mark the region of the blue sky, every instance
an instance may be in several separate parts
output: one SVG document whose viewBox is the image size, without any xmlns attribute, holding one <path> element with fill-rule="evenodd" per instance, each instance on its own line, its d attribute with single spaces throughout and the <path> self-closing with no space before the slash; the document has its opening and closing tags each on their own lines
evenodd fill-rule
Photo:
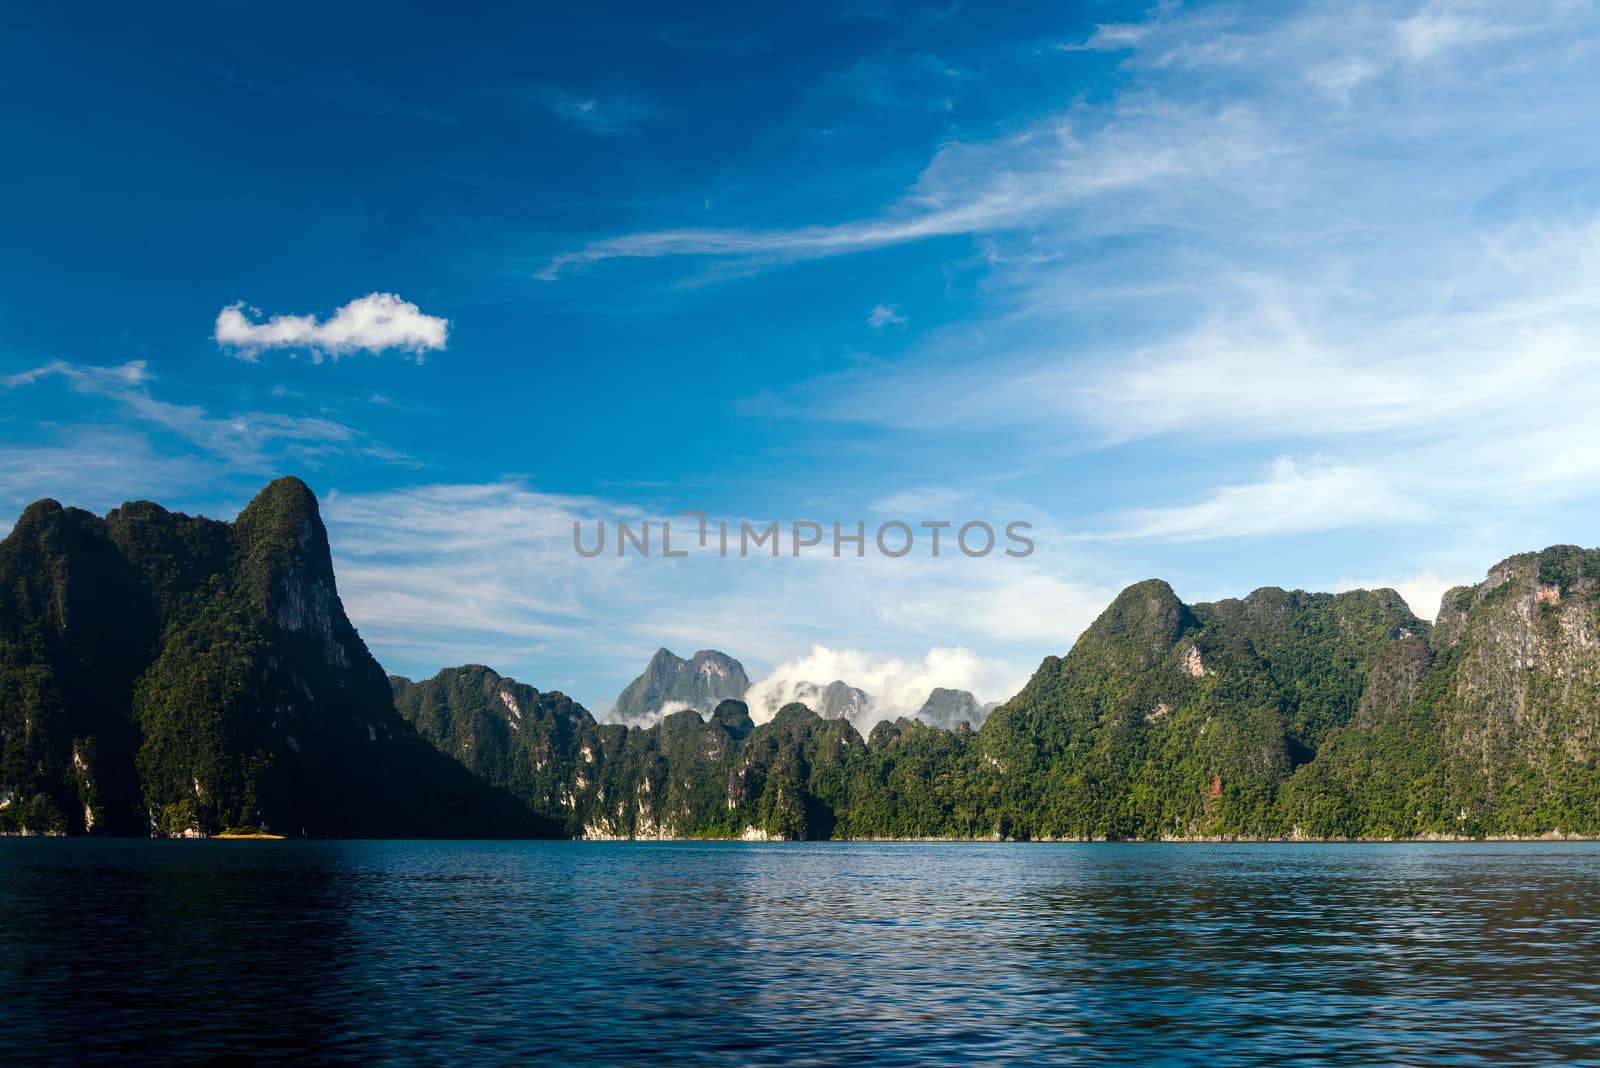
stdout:
<svg viewBox="0 0 1600 1068">
<path fill-rule="evenodd" d="M 1048 653 L 1061 653 L 1119 587 L 1158 574 L 1191 601 L 1281 587 L 1396 586 L 1427 616 L 1443 591 L 1511 553 L 1558 542 L 1593 544 L 1600 499 L 1600 360 L 1600 14 L 1591 3 L 1057 4 L 704 8 L 618 5 L 456 13 L 439 5 L 277 9 L 218 3 L 174 11 L 13 9 L 4 16 L 0 261 L 0 501 L 9 516 L 40 495 L 101 510 L 134 497 L 229 517 L 271 476 L 298 473 L 323 497 L 347 608 L 386 667 L 416 676 L 470 660 L 604 708 L 656 647 L 725 649 L 762 678 L 844 680 L 912 705 L 935 683 L 1002 698 Z M 570 549 L 572 520 L 669 518 L 684 508 L 747 519 L 1031 521 L 1038 549 L 1028 558 L 580 560 Z"/>
</svg>

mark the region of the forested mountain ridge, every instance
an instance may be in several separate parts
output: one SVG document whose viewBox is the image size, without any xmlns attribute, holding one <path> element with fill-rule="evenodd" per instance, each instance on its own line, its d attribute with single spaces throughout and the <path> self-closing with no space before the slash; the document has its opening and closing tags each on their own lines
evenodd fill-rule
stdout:
<svg viewBox="0 0 1600 1068">
<path fill-rule="evenodd" d="M 1478 584 L 1449 591 L 1432 627 L 1390 589 L 1321 594 L 1265 588 L 1239 599 L 1187 605 L 1159 579 L 1129 586 L 1062 656 L 1047 656 L 1026 686 L 975 730 L 902 718 L 861 735 L 851 723 L 790 703 L 759 725 L 739 700 L 670 713 L 647 729 L 600 722 L 571 699 L 469 664 L 418 682 L 384 675 L 342 611 L 317 502 L 298 479 L 271 483 L 232 524 L 180 515 L 140 501 L 99 517 L 46 500 L 29 507 L 0 547 L 0 832 L 201 835 L 244 824 L 313 835 L 562 834 L 581 837 L 741 837 L 1286 838 L 1600 834 L 1600 551 L 1560 546 L 1503 560 Z M 639 688 L 642 701 L 665 701 L 676 683 L 715 675 L 743 685 L 719 653 L 679 662 L 664 651 Z M 965 712 L 970 695 L 934 694 Z"/>
<path fill-rule="evenodd" d="M 1241 599 L 1185 606 L 1165 582 L 1151 580 L 1126 589 L 1062 659 L 1048 658 L 1021 693 L 990 715 L 980 739 L 986 758 L 999 772 L 997 809 L 1010 831 L 1037 836 L 1181 837 L 1226 834 L 1273 835 L 1294 833 L 1277 810 L 1277 789 L 1296 768 L 1312 761 L 1329 732 L 1353 719 L 1373 668 L 1390 647 L 1429 630 L 1391 589 L 1319 595 L 1264 587 Z"/>
<path fill-rule="evenodd" d="M 1308 835 L 1410 835 L 1434 832 L 1477 836 L 1554 833 L 1600 834 L 1600 550 L 1557 545 L 1540 552 L 1515 555 L 1491 568 L 1484 582 L 1447 592 L 1428 642 L 1413 638 L 1394 646 L 1375 670 L 1354 724 L 1332 735 L 1315 760 L 1286 784 L 1283 811 Z"/>
<path fill-rule="evenodd" d="M 1483 584 L 1450 591 L 1436 628 L 1416 616 L 1392 589 L 1318 594 L 1264 587 L 1241 599 L 1186 605 L 1159 579 L 1136 584 L 1119 595 L 1064 656 L 1048 656 L 1022 692 L 995 710 L 981 729 L 942 730 L 907 718 L 880 724 L 864 739 L 846 722 L 825 720 L 800 704 L 786 707 L 770 722 L 751 727 L 743 705 L 727 700 L 709 721 L 688 710 L 646 730 L 584 726 L 584 770 L 558 794 L 572 833 L 600 837 L 1017 837 L 1028 838 L 1379 837 L 1600 832 L 1600 783 L 1593 768 L 1600 731 L 1599 552 L 1558 547 L 1497 564 Z"/>
<path fill-rule="evenodd" d="M 204 835 L 243 826 L 310 835 L 551 834 L 555 826 L 441 756 L 396 715 L 385 676 L 350 623 L 337 596 L 326 533 L 313 494 L 299 479 L 285 478 L 268 485 L 231 524 L 173 513 L 147 501 L 127 504 L 103 518 L 47 500 L 30 506 L 0 546 L 0 832 Z"/>
</svg>

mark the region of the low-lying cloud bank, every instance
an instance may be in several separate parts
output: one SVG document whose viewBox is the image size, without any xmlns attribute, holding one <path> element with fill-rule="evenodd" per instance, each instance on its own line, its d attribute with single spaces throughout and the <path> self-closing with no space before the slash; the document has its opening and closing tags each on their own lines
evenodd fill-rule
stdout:
<svg viewBox="0 0 1600 1068">
<path fill-rule="evenodd" d="M 1026 674 L 1003 662 L 983 659 L 963 647 L 932 647 L 920 661 L 880 656 L 864 651 L 815 645 L 808 654 L 782 663 L 767 676 L 752 685 L 746 696 L 753 720 L 764 722 L 787 702 L 804 699 L 808 684 L 823 688 L 836 679 L 866 692 L 870 698 L 865 707 L 850 720 L 864 734 L 880 721 L 916 716 L 935 687 L 970 691 L 980 705 L 1008 699 L 1025 684 Z"/>
</svg>

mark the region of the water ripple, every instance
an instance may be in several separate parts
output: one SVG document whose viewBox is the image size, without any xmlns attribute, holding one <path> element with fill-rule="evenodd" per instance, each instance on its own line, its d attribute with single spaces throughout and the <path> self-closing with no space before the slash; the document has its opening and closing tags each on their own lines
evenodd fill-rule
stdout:
<svg viewBox="0 0 1600 1068">
<path fill-rule="evenodd" d="M 1583 844 L 1253 846 L 2 841 L 0 857 L 0 1064 L 201 1063 L 233 1058 L 324 1063 L 967 1065 L 978 1061 L 1027 1064 L 1600 1064 L 1600 848 Z"/>
</svg>

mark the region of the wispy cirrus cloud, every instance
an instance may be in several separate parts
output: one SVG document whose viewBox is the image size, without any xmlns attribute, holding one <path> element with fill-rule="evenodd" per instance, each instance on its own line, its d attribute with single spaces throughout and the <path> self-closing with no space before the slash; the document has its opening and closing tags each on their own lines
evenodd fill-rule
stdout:
<svg viewBox="0 0 1600 1068">
<path fill-rule="evenodd" d="M 1336 16 L 1306 7 L 1274 19 L 1234 8 L 1183 13 L 1174 5 L 1161 5 L 1146 22 L 1101 25 L 1086 41 L 1059 45 L 1062 50 L 1128 51 L 1128 69 L 1141 74 L 1247 67 L 1247 83 L 1230 92 L 1169 93 L 1138 87 L 1100 105 L 1079 104 L 1017 133 L 986 142 L 953 142 L 942 147 L 902 200 L 878 217 L 829 224 L 767 229 L 665 229 L 602 239 L 552 258 L 539 276 L 552 279 L 570 267 L 611 259 L 699 256 L 799 259 L 846 254 L 943 236 L 969 236 L 1049 225 L 1062 210 L 1108 202 L 1117 209 L 1112 229 L 1141 228 L 1152 223 L 1151 213 L 1112 198 L 1136 193 L 1167 202 L 1148 205 L 1161 220 L 1183 219 L 1185 214 L 1170 209 L 1190 202 L 1190 190 L 1162 198 L 1175 185 L 1189 185 L 1274 165 L 1289 156 L 1305 156 L 1308 149 L 1302 93 L 1277 106 L 1248 90 L 1293 81 L 1303 90 L 1308 82 L 1346 100 L 1357 84 L 1403 67 L 1412 79 L 1467 76 L 1442 64 L 1484 44 L 1567 31 L 1574 6 L 1554 0 L 1512 11 L 1485 6 L 1431 3 L 1404 15 L 1385 9 L 1341 10 Z M 1405 120 L 1390 114 L 1385 127 L 1405 126 Z"/>
<path fill-rule="evenodd" d="M 449 322 L 441 317 L 424 314 L 418 306 L 393 294 L 376 292 L 343 305 L 324 321 L 312 315 L 275 315 L 259 323 L 253 319 L 261 313 L 239 301 L 220 310 L 214 325 L 214 340 L 243 360 L 253 361 L 263 352 L 273 350 L 304 350 L 315 361 L 363 351 L 376 354 L 391 350 L 405 352 L 421 363 L 425 352 L 444 350 L 448 338 Z"/>
<path fill-rule="evenodd" d="M 292 412 L 238 411 L 219 416 L 201 405 L 180 404 L 158 398 L 150 389 L 155 380 L 144 360 L 115 365 L 91 365 L 54 360 L 0 380 L 0 386 L 10 391 L 39 386 L 51 380 L 63 381 L 74 393 L 106 400 L 125 424 L 165 434 L 235 471 L 268 472 L 287 460 L 304 463 L 338 453 L 356 454 L 388 462 L 411 464 L 409 459 L 389 449 L 354 428 L 327 416 Z"/>
<path fill-rule="evenodd" d="M 1591 6 L 1554 0 L 1511 7 L 1467 2 L 1345 8 L 1164 5 L 1143 22 L 1103 26 L 1056 53 L 1117 52 L 1123 81 L 1111 98 L 1080 102 L 1011 136 L 943 145 L 900 200 L 872 219 L 765 231 L 659 231 L 605 240 L 554 261 L 548 272 L 614 257 L 719 256 L 761 263 L 856 252 L 940 236 L 975 236 L 981 254 L 947 266 L 977 276 L 984 307 L 970 321 L 919 336 L 905 357 L 855 365 L 746 402 L 746 414 L 832 419 L 914 434 L 1001 436 L 1016 454 L 1047 458 L 1075 452 L 1206 457 L 1162 506 L 1079 516 L 1078 530 L 1146 542 L 1279 537 L 1393 524 L 1428 530 L 1467 508 L 1581 503 L 1600 491 L 1600 435 L 1582 407 L 1553 402 L 1600 388 L 1600 207 L 1582 176 L 1600 172 L 1600 129 L 1585 102 L 1600 89 L 1600 22 Z"/>
<path fill-rule="evenodd" d="M 19 510 L 37 499 L 49 497 L 70 505 L 104 511 L 133 498 L 170 499 L 178 495 L 190 496 L 214 484 L 219 473 L 215 464 L 200 456 L 167 454 L 157 449 L 145 434 L 128 428 L 79 426 L 32 443 L 0 449 L 0 537 L 9 531 Z"/>
<path fill-rule="evenodd" d="M 604 239 L 551 259 L 538 277 L 555 280 L 568 268 L 614 259 L 701 256 L 789 260 L 835 256 L 942 237 L 974 236 L 1026 225 L 1035 226 L 1067 212 L 1181 181 L 1205 181 L 1241 163 L 1275 151 L 1246 108 L 1215 111 L 1152 101 L 1131 102 L 1113 121 L 1092 113 L 1055 117 L 1017 136 L 980 144 L 952 144 L 941 150 L 902 201 L 882 217 L 786 229 L 671 229 Z"/>
<path fill-rule="evenodd" d="M 1256 482 L 1218 487 L 1197 503 L 1137 511 L 1124 517 L 1121 524 L 1102 536 L 1112 539 L 1149 539 L 1179 541 L 1223 537 L 1246 538 L 1297 534 L 1373 525 L 1391 526 L 1428 518 L 1426 509 L 1391 488 L 1381 470 L 1315 460 L 1303 463 L 1284 456 L 1274 461 L 1265 477 Z"/>
<path fill-rule="evenodd" d="M 1414 61 L 1426 61 L 1450 52 L 1496 42 L 1539 28 L 1527 26 L 1515 13 L 1506 18 L 1506 13 L 1484 5 L 1439 2 L 1435 0 L 1400 22 L 1395 31 L 1395 42 L 1401 54 Z"/>
<path fill-rule="evenodd" d="M 1235 67 L 1250 67 L 1254 77 L 1283 77 L 1316 81 L 1329 66 L 1361 67 L 1360 81 L 1407 64 L 1436 63 L 1481 46 L 1506 42 L 1521 36 L 1564 30 L 1583 13 L 1583 3 L 1537 2 L 1512 7 L 1473 0 L 1430 0 L 1416 5 L 1348 5 L 1335 10 L 1307 4 L 1268 9 L 1232 4 L 1206 5 L 1189 9 L 1175 3 L 1162 3 L 1142 22 L 1098 24 L 1087 38 L 1056 45 L 1063 52 L 1091 51 L 1125 53 L 1129 70 L 1214 70 Z"/>
<path fill-rule="evenodd" d="M 100 366 L 54 359 L 30 369 L 0 377 L 0 396 L 17 400 L 20 410 L 50 413 L 30 425 L 26 441 L 0 451 L 0 506 L 0 529 L 7 529 L 14 510 L 42 496 L 102 512 L 128 499 L 187 500 L 224 514 L 266 480 L 289 470 L 312 472 L 342 457 L 415 467 L 415 462 L 348 425 L 326 415 L 287 411 L 238 410 L 219 415 L 200 405 L 175 403 L 154 394 L 159 381 L 143 360 Z M 69 405 L 58 395 L 46 403 L 38 398 L 39 391 L 63 387 L 75 396 Z"/>
<path fill-rule="evenodd" d="M 148 363 L 142 360 L 109 366 L 80 365 L 61 360 L 52 360 L 38 366 L 0 378 L 0 386 L 15 388 L 31 385 L 53 377 L 63 378 L 82 391 L 97 392 L 118 389 L 130 389 L 142 386 L 149 380 Z"/>
</svg>

